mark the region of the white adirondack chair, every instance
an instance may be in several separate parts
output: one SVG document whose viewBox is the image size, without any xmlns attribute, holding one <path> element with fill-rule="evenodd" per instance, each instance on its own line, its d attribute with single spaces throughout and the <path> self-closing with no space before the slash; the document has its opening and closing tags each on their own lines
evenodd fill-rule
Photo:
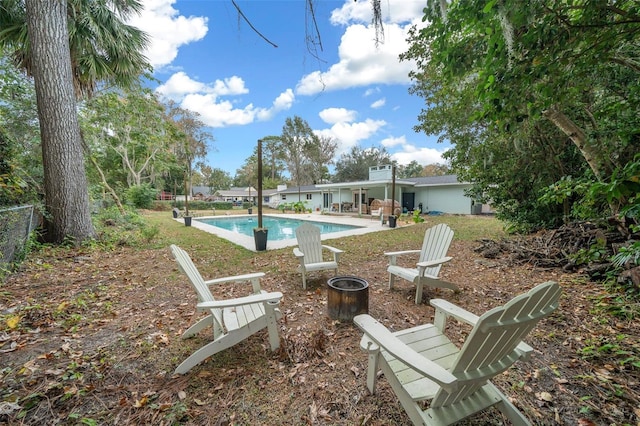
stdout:
<svg viewBox="0 0 640 426">
<path fill-rule="evenodd" d="M 175 245 L 171 245 L 171 251 L 179 266 L 180 270 L 186 274 L 197 293 L 198 299 L 197 309 L 207 311 L 208 315 L 198 321 L 182 334 L 183 339 L 193 336 L 208 326 L 213 326 L 213 341 L 205 345 L 186 359 L 176 368 L 175 373 L 184 374 L 196 365 L 214 354 L 231 347 L 264 328 L 268 330 L 270 346 L 272 350 L 276 350 L 280 344 L 277 322 L 281 315 L 278 306 L 283 295 L 279 292 L 265 292 L 260 289 L 260 278 L 264 276 L 263 272 L 226 277 L 204 281 L 189 255 L 182 249 Z M 251 282 L 253 295 L 225 300 L 215 300 L 208 286 L 212 285 L 244 281 Z"/>
<path fill-rule="evenodd" d="M 434 324 L 427 324 L 392 333 L 383 325 L 366 314 L 355 316 L 354 321 L 364 333 L 360 346 L 370 354 L 366 385 L 373 395 L 379 365 L 414 425 L 440 426 L 452 424 L 495 405 L 515 425 L 531 425 L 526 417 L 489 380 L 503 372 L 519 359 L 528 359 L 533 349 L 521 341 L 541 319 L 551 313 L 558 307 L 561 290 L 556 282 L 546 282 L 479 317 L 441 299 L 430 300 L 436 310 Z M 443 334 L 448 316 L 473 325 L 473 329 L 460 350 Z M 430 401 L 428 409 L 421 408 L 425 401 Z"/>
<path fill-rule="evenodd" d="M 296 228 L 296 236 L 298 247 L 293 248 L 293 253 L 300 261 L 298 268 L 302 275 L 302 279 L 303 289 L 306 289 L 306 273 L 323 270 L 333 270 L 336 275 L 338 271 L 338 265 L 339 255 L 344 251 L 328 245 L 323 245 L 321 241 L 320 229 L 316 226 L 306 222 Z M 328 250 L 333 256 L 333 260 L 325 260 L 323 257 L 323 249 Z"/>
<path fill-rule="evenodd" d="M 456 291 L 460 291 L 455 284 L 444 281 L 438 278 L 439 272 L 443 263 L 450 261 L 453 258 L 446 256 L 454 234 L 450 227 L 445 224 L 439 224 L 426 230 L 421 250 L 409 250 L 383 253 L 388 257 L 389 289 L 393 288 L 395 275 L 412 282 L 416 285 L 416 292 L 415 303 L 420 305 L 422 297 L 424 285 L 435 288 L 438 287 L 447 288 Z M 398 256 L 401 256 L 410 254 L 414 255 L 419 253 L 419 258 L 416 267 L 405 267 L 398 264 Z"/>
</svg>

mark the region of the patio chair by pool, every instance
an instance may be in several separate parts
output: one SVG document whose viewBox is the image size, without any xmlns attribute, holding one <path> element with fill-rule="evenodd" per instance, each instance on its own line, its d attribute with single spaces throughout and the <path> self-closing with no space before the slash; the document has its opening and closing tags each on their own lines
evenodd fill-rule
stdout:
<svg viewBox="0 0 640 426">
<path fill-rule="evenodd" d="M 384 208 L 380 207 L 377 209 L 371 209 L 371 211 L 370 215 L 372 220 L 374 219 L 381 220 L 383 209 Z"/>
<path fill-rule="evenodd" d="M 426 324 L 392 333 L 383 325 L 367 314 L 358 315 L 353 320 L 364 333 L 360 346 L 369 353 L 369 364 L 367 374 L 367 388 L 374 395 L 379 367 L 414 425 L 440 426 L 452 424 L 494 406 L 498 409 L 515 425 L 531 425 L 528 420 L 490 380 L 508 369 L 519 359 L 528 359 L 534 350 L 522 341 L 541 319 L 552 313 L 558 307 L 561 290 L 556 282 L 546 282 L 515 298 L 503 306 L 492 309 L 479 317 L 442 299 L 433 299 L 430 303 L 435 309 L 434 324 Z M 444 333 L 446 320 L 450 317 L 474 326 L 460 350 Z M 424 408 L 424 402 L 428 402 L 428 408 Z"/>
<path fill-rule="evenodd" d="M 294 254 L 300 263 L 298 269 L 302 275 L 302 279 L 303 289 L 306 289 L 306 273 L 323 270 L 333 270 L 337 276 L 339 255 L 344 251 L 328 245 L 323 245 L 321 241 L 321 235 L 320 228 L 309 223 L 304 223 L 296 228 L 296 238 L 299 245 L 292 250 Z M 333 256 L 332 260 L 325 260 L 323 257 L 323 249 L 328 250 Z"/>
<path fill-rule="evenodd" d="M 197 309 L 208 312 L 207 316 L 202 318 L 182 334 L 183 339 L 193 336 L 206 327 L 211 325 L 213 329 L 213 341 L 200 348 L 185 360 L 176 368 L 175 373 L 182 375 L 207 358 L 240 342 L 262 329 L 267 328 L 271 350 L 275 350 L 279 347 L 280 341 L 277 324 L 277 319 L 281 316 L 278 306 L 283 295 L 279 292 L 265 292 L 260 289 L 260 278 L 264 276 L 262 272 L 219 278 L 205 281 L 187 253 L 177 245 L 171 245 L 171 251 L 181 271 L 188 277 L 198 296 Z M 232 282 L 250 282 L 252 286 L 252 295 L 230 299 L 215 300 L 208 286 Z"/>
</svg>

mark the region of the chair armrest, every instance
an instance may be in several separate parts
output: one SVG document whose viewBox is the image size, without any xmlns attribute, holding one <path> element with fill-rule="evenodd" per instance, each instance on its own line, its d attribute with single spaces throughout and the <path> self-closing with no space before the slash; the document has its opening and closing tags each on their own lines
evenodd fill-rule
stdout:
<svg viewBox="0 0 640 426">
<path fill-rule="evenodd" d="M 335 253 L 339 254 L 344 252 L 343 250 L 339 249 L 336 248 L 328 245 L 322 245 L 322 247 L 327 249 L 332 252 Z"/>
<path fill-rule="evenodd" d="M 525 361 L 529 361 L 534 350 L 533 348 L 524 342 L 520 342 L 516 348 L 516 352 L 517 351 L 520 353 L 521 359 Z"/>
<path fill-rule="evenodd" d="M 416 263 L 418 267 L 420 267 L 427 268 L 425 267 L 437 266 L 437 265 L 445 263 L 453 259 L 453 257 L 443 257 L 445 258 L 435 259 Z"/>
<path fill-rule="evenodd" d="M 304 253 L 298 248 L 297 247 L 293 249 L 293 254 L 298 258 L 302 258 L 304 257 Z"/>
<path fill-rule="evenodd" d="M 434 325 L 442 332 L 444 329 L 446 319 L 451 316 L 474 327 L 480 317 L 443 299 L 431 299 L 430 304 L 435 308 Z"/>
<path fill-rule="evenodd" d="M 241 306 L 250 304 L 263 303 L 278 304 L 283 296 L 282 292 L 272 292 L 268 293 L 256 294 L 249 296 L 225 300 L 221 300 L 202 302 L 197 304 L 197 309 L 218 309 Z"/>
<path fill-rule="evenodd" d="M 387 252 L 384 253 L 385 256 L 394 256 L 410 254 L 420 253 L 420 250 L 404 250 L 406 251 Z"/>
<path fill-rule="evenodd" d="M 450 391 L 456 388 L 457 378 L 452 374 L 439 365 L 416 352 L 391 333 L 386 327 L 367 314 L 362 314 L 354 317 L 353 321 L 367 336 L 371 340 L 409 367 L 427 377 L 438 384 L 442 387 Z"/>
<path fill-rule="evenodd" d="M 240 281 L 249 281 L 252 279 L 264 277 L 266 273 L 260 272 L 256 273 L 253 273 L 233 276 L 220 278 L 204 281 L 205 285 L 210 285 L 229 282 Z"/>
<path fill-rule="evenodd" d="M 261 272 L 256 272 L 258 273 L 253 273 L 233 276 L 231 277 L 224 277 L 210 280 L 203 282 L 207 285 L 211 285 L 230 282 L 241 281 L 245 281 L 251 283 L 254 294 L 260 294 L 261 291 L 260 278 L 264 277 L 265 273 Z"/>
</svg>

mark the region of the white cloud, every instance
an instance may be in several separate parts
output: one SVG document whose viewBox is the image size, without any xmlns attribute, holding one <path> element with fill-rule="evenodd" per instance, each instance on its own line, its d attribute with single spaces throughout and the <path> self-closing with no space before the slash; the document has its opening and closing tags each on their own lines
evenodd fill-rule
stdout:
<svg viewBox="0 0 640 426">
<path fill-rule="evenodd" d="M 187 94 L 206 90 L 206 85 L 192 79 L 185 73 L 181 71 L 174 74 L 163 84 L 156 88 L 156 92 L 164 96 L 172 99 L 181 98 Z"/>
<path fill-rule="evenodd" d="M 235 108 L 231 102 L 226 100 L 218 101 L 215 95 L 211 94 L 188 94 L 181 103 L 181 107 L 199 113 L 203 122 L 207 125 L 213 127 L 222 127 L 234 125 L 243 125 L 253 122 L 258 111 L 250 104 L 241 109 Z"/>
<path fill-rule="evenodd" d="M 325 122 L 329 124 L 333 124 L 341 122 L 351 122 L 355 119 L 357 114 L 356 111 L 350 110 L 343 108 L 328 108 L 319 112 L 319 117 Z"/>
<path fill-rule="evenodd" d="M 399 55 L 408 50 L 407 38 L 409 28 L 413 25 L 422 26 L 423 9 L 425 5 L 424 0 L 389 0 L 383 2 L 382 13 L 384 22 L 381 42 L 376 47 L 376 36 L 372 21 L 371 3 L 367 1 L 345 1 L 342 7 L 332 11 L 331 24 L 345 26 L 345 30 L 339 48 L 339 61 L 331 66 L 326 72 L 315 71 L 303 77 L 297 84 L 296 93 L 303 95 L 313 95 L 321 92 L 377 84 L 409 84 L 408 72 L 415 69 L 415 64 L 409 60 L 400 62 Z M 372 94 L 368 89 L 365 96 Z"/>
<path fill-rule="evenodd" d="M 414 161 L 422 165 L 437 164 L 435 163 L 444 164 L 443 154 L 450 148 L 446 148 L 439 150 L 433 148 L 421 147 L 408 143 L 405 136 L 382 139 L 381 145 L 386 148 L 400 148 L 400 151 L 391 154 L 391 158 L 402 165 L 406 165 Z"/>
<path fill-rule="evenodd" d="M 237 125 L 245 125 L 258 120 L 263 121 L 271 119 L 278 112 L 290 109 L 295 99 L 292 89 L 288 89 L 279 95 L 273 102 L 271 108 L 263 108 L 255 107 L 251 103 L 243 107 L 237 107 L 231 100 L 221 99 L 226 96 L 235 96 L 249 92 L 241 78 L 233 77 L 222 81 L 218 80 L 213 84 L 207 85 L 191 79 L 183 73 L 176 73 L 163 85 L 156 90 L 166 97 L 171 97 L 179 103 L 181 107 L 198 113 L 205 124 L 211 127 L 223 127 Z"/>
<path fill-rule="evenodd" d="M 423 15 L 422 11 L 426 3 L 424 0 L 388 0 L 381 3 L 382 7 L 381 10 L 384 23 L 402 23 L 415 22 L 417 17 L 421 18 Z M 362 23 L 371 23 L 373 14 L 370 1 L 346 1 L 340 9 L 333 9 L 330 20 L 333 25 L 348 25 L 355 22 Z"/>
<path fill-rule="evenodd" d="M 295 96 L 292 89 L 289 88 L 284 92 L 279 95 L 273 103 L 275 109 L 279 111 L 286 110 L 290 109 L 295 99 Z"/>
<path fill-rule="evenodd" d="M 367 119 L 361 122 L 350 123 L 345 121 L 336 123 L 328 129 L 316 130 L 315 133 L 322 136 L 333 138 L 338 142 L 336 157 L 338 157 L 343 153 L 348 151 L 353 146 L 359 145 L 360 141 L 368 139 L 388 123 L 383 120 L 377 120 Z"/>
<path fill-rule="evenodd" d="M 432 148 L 421 147 L 411 152 L 400 152 L 392 154 L 391 158 L 402 165 L 406 165 L 414 161 L 423 166 L 433 164 L 445 164 L 446 162 L 441 155 L 447 150 L 440 151 Z"/>
<path fill-rule="evenodd" d="M 172 99 L 177 100 L 188 94 L 197 93 L 212 94 L 216 96 L 233 95 L 245 94 L 250 93 L 241 77 L 234 76 L 221 80 L 217 80 L 212 84 L 203 83 L 192 79 L 185 73 L 181 71 L 174 74 L 163 84 L 155 90 L 162 95 Z"/>
<path fill-rule="evenodd" d="M 134 16 L 129 20 L 130 24 L 139 28 L 150 36 L 150 44 L 144 53 L 154 68 L 158 68 L 171 63 L 177 56 L 178 50 L 181 46 L 203 39 L 208 30 L 208 17 L 187 17 L 179 15 L 177 10 L 171 6 L 177 0 L 143 0 L 144 10 L 139 16 Z"/>
<path fill-rule="evenodd" d="M 272 104 L 272 108 L 268 109 L 259 109 L 258 111 L 257 118 L 261 121 L 265 121 L 270 119 L 274 117 L 278 112 L 283 111 L 290 109 L 293 104 L 295 100 L 295 96 L 292 89 L 288 89 L 282 93 L 274 100 Z"/>
<path fill-rule="evenodd" d="M 249 90 L 245 86 L 244 82 L 242 78 L 236 76 L 232 76 L 223 80 L 215 80 L 213 92 L 214 93 L 221 96 L 224 95 L 236 95 L 249 93 Z"/>
<path fill-rule="evenodd" d="M 365 97 L 367 97 L 381 92 L 380 88 L 378 87 L 374 87 L 376 88 L 370 88 L 365 91 L 364 96 Z"/>
<path fill-rule="evenodd" d="M 394 147 L 400 145 L 402 146 L 407 144 L 406 137 L 404 136 L 400 136 L 402 137 L 392 137 L 383 139 L 380 143 L 383 147 L 388 148 Z"/>
<path fill-rule="evenodd" d="M 386 99 L 384 98 L 382 98 L 374 102 L 370 105 L 371 108 L 376 109 L 383 107 L 386 103 Z"/>
<path fill-rule="evenodd" d="M 410 84 L 408 73 L 415 68 L 414 62 L 404 61 L 400 62 L 398 56 L 409 48 L 406 42 L 406 29 L 395 25 L 388 26 L 385 31 L 385 42 L 377 47 L 373 41 L 374 35 L 372 28 L 361 25 L 352 25 L 346 29 L 339 47 L 339 62 L 333 65 L 325 72 L 316 71 L 305 76 L 297 83 L 296 92 L 302 95 L 312 95 L 325 91 L 329 91 L 354 87 L 360 87 L 375 84 Z"/>
</svg>

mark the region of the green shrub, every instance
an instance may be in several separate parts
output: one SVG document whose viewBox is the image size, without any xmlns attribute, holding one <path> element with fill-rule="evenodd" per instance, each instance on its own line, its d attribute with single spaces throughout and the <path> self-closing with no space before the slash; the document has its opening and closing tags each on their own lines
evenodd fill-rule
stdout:
<svg viewBox="0 0 640 426">
<path fill-rule="evenodd" d="M 413 213 L 413 222 L 416 223 L 420 223 L 424 222 L 424 218 L 421 215 L 421 211 L 419 210 L 414 210 Z"/>
<path fill-rule="evenodd" d="M 233 207 L 233 203 L 229 202 L 221 202 L 217 201 L 213 202 L 209 201 L 189 201 L 189 210 L 211 210 L 215 208 L 217 210 L 231 210 Z M 185 201 L 174 201 L 170 203 L 173 209 L 173 207 L 183 210 L 185 206 Z"/>
<path fill-rule="evenodd" d="M 148 209 L 152 207 L 155 200 L 157 196 L 158 191 L 150 186 L 149 184 L 143 184 L 141 185 L 133 186 L 127 189 L 125 193 L 125 199 L 128 204 L 133 206 L 137 208 Z"/>
<path fill-rule="evenodd" d="M 167 201 L 157 200 L 152 203 L 152 205 L 151 209 L 155 211 L 169 211 L 173 209 L 173 207 L 171 201 Z"/>
<path fill-rule="evenodd" d="M 98 237 L 95 243 L 107 248 L 113 248 L 119 246 L 139 246 L 143 243 L 148 243 L 158 236 L 159 230 L 157 225 L 150 226 L 143 216 L 133 209 L 128 207 L 123 216 L 115 206 L 101 210 L 94 218 L 94 224 Z"/>
<path fill-rule="evenodd" d="M 233 209 L 233 203 L 231 202 L 225 202 L 217 201 L 212 203 L 214 209 L 215 208 L 217 210 L 229 210 Z"/>
</svg>

